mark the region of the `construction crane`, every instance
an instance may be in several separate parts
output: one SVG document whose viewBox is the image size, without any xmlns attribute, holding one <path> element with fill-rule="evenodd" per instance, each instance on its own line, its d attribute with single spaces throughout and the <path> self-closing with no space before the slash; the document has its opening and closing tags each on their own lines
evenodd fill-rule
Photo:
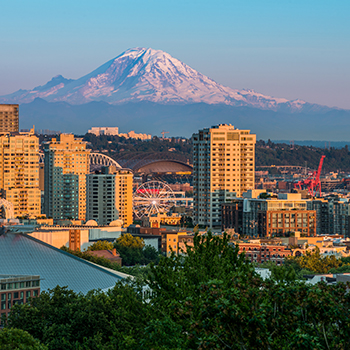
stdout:
<svg viewBox="0 0 350 350">
<path fill-rule="evenodd" d="M 161 133 L 162 135 L 163 140 L 164 139 L 164 135 L 167 133 L 170 133 L 168 132 L 163 130 Z"/>
<path fill-rule="evenodd" d="M 294 184 L 294 188 L 301 190 L 303 186 L 304 187 L 307 187 L 308 191 L 308 194 L 312 196 L 312 197 L 316 197 L 316 196 L 318 192 L 320 197 L 321 195 L 321 185 L 320 176 L 322 168 L 325 155 L 322 155 L 318 168 L 317 172 L 315 171 L 306 179 L 299 181 Z"/>
</svg>

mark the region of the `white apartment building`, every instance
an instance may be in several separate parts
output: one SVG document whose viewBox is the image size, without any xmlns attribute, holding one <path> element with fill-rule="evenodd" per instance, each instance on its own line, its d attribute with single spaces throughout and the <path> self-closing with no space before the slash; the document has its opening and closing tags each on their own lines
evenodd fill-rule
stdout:
<svg viewBox="0 0 350 350">
<path fill-rule="evenodd" d="M 118 127 L 93 127 L 87 132 L 97 136 L 104 135 L 108 135 L 117 136 L 119 132 L 119 131 Z"/>
<path fill-rule="evenodd" d="M 194 223 L 212 228 L 221 228 L 221 204 L 232 199 L 234 196 L 241 196 L 243 192 L 254 188 L 255 181 L 254 177 L 255 165 L 255 151 L 256 135 L 250 134 L 250 130 L 240 130 L 229 124 L 221 124 L 200 131 L 192 136 L 193 144 L 193 178 L 194 208 L 193 215 Z"/>
</svg>

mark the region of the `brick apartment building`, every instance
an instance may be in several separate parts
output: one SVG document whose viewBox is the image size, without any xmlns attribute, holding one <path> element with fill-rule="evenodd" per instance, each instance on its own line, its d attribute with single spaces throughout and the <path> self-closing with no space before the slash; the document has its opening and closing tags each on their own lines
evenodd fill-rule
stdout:
<svg viewBox="0 0 350 350">
<path fill-rule="evenodd" d="M 285 246 L 277 245 L 269 245 L 258 243 L 239 243 L 239 253 L 245 253 L 247 258 L 252 262 L 260 263 L 265 262 L 271 261 L 277 265 L 281 265 L 286 257 L 292 255 L 292 251 Z"/>
<path fill-rule="evenodd" d="M 16 304 L 23 304 L 27 302 L 30 297 L 36 297 L 40 295 L 40 276 L 12 275 L 0 275 L 0 316 L 8 315 L 12 306 Z"/>
</svg>

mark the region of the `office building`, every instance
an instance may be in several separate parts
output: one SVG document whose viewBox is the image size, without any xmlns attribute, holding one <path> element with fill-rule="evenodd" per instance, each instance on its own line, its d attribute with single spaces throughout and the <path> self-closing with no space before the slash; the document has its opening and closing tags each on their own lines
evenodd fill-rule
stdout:
<svg viewBox="0 0 350 350">
<path fill-rule="evenodd" d="M 106 226 L 111 222 L 118 219 L 122 220 L 124 226 L 128 226 L 133 223 L 132 208 L 132 199 L 133 173 L 127 169 L 117 169 L 114 167 L 103 167 L 101 172 L 87 175 L 86 177 L 87 183 L 86 220 L 94 220 L 101 226 Z"/>
<path fill-rule="evenodd" d="M 18 134 L 19 128 L 19 108 L 18 104 L 0 104 L 0 134 L 4 134 L 13 132 L 17 132 Z"/>
<path fill-rule="evenodd" d="M 58 140 L 54 138 L 49 142 L 43 143 L 43 148 L 45 156 L 45 160 L 44 164 L 45 172 L 44 186 L 45 190 L 44 197 L 44 213 L 48 216 L 56 220 L 61 219 L 74 219 L 85 220 L 86 212 L 86 176 L 89 172 L 89 156 L 90 150 L 86 149 L 86 143 L 80 139 L 75 139 L 73 134 L 61 134 Z"/>
<path fill-rule="evenodd" d="M 289 236 L 297 231 L 301 232 L 302 236 L 315 236 L 317 223 L 316 218 L 316 210 L 307 210 L 308 201 L 301 199 L 301 194 L 279 194 L 278 198 L 260 198 L 259 193 L 263 191 L 253 190 L 243 194 L 243 198 L 236 198 L 231 202 L 222 204 L 222 230 L 232 229 L 241 236 L 258 237 L 278 237 Z"/>
<path fill-rule="evenodd" d="M 221 228 L 221 204 L 230 200 L 236 196 L 240 196 L 249 189 L 254 189 L 255 149 L 256 135 L 250 134 L 250 130 L 240 130 L 231 125 L 222 124 L 206 129 L 201 130 L 192 136 L 193 144 L 193 176 L 194 208 L 193 213 L 194 223 L 212 228 Z"/>
<path fill-rule="evenodd" d="M 333 195 L 327 197 L 314 199 L 309 201 L 308 204 L 309 209 L 315 210 L 317 214 L 317 234 L 338 234 L 343 235 L 346 237 L 350 237 L 350 205 L 349 198 L 339 198 L 339 196 Z"/>
<path fill-rule="evenodd" d="M 39 139 L 34 133 L 34 128 L 29 133 L 9 133 L 0 135 L 0 180 L 1 196 L 13 204 L 14 213 L 15 217 L 24 215 L 37 216 L 41 214 L 41 193 L 39 187 Z"/>
</svg>

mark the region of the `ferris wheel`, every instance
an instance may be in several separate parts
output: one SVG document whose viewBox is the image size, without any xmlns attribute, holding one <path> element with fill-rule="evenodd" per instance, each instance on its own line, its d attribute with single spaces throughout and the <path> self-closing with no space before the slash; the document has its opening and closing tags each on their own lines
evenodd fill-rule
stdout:
<svg viewBox="0 0 350 350">
<path fill-rule="evenodd" d="M 166 184 L 162 182 L 158 181 L 149 181 L 139 186 L 134 193 L 133 200 L 134 214 L 139 218 L 146 216 L 151 216 L 155 214 L 162 213 L 167 213 L 171 208 L 174 205 L 175 195 L 170 187 Z"/>
</svg>

